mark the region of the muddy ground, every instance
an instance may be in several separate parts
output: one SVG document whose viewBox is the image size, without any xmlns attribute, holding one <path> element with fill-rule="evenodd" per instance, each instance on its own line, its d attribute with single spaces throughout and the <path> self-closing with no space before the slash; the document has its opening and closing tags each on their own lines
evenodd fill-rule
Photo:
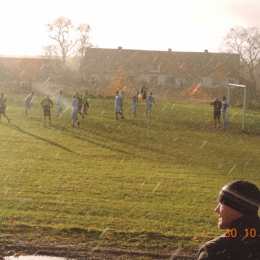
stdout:
<svg viewBox="0 0 260 260">
<path fill-rule="evenodd" d="M 9 256 L 17 254 L 26 255 L 39 255 L 56 256 L 62 257 L 66 259 L 89 260 L 129 260 L 127 259 L 144 260 L 166 259 L 171 260 L 196 260 L 196 252 L 182 252 L 181 250 L 171 251 L 173 252 L 150 250 L 151 251 L 128 250 L 113 248 L 104 248 L 100 247 L 90 248 L 84 245 L 43 245 L 32 244 L 32 243 L 21 242 L 15 245 L 9 244 L 1 245 L 1 255 L 5 256 Z"/>
</svg>

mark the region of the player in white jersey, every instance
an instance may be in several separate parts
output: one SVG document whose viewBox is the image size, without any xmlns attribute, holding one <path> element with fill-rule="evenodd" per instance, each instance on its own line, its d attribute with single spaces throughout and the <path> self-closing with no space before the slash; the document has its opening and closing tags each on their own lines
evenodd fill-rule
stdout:
<svg viewBox="0 0 260 260">
<path fill-rule="evenodd" d="M 25 115 L 28 116 L 28 109 L 30 109 L 32 107 L 33 103 L 31 102 L 34 95 L 34 92 L 32 92 L 25 98 L 24 102 L 25 106 Z"/>
<path fill-rule="evenodd" d="M 153 94 L 151 91 L 150 93 L 146 98 L 146 117 L 150 117 L 151 115 L 153 102 L 155 105 L 155 101 L 154 98 L 152 94 Z"/>
<path fill-rule="evenodd" d="M 75 124 L 75 122 L 78 127 L 79 129 L 80 123 L 77 116 L 79 107 L 78 100 L 76 97 L 76 95 L 73 95 L 72 98 L 72 107 L 71 111 L 72 125 L 70 126 L 74 127 Z"/>
<path fill-rule="evenodd" d="M 121 119 L 125 119 L 125 117 L 123 115 L 123 90 L 120 95 L 118 90 L 117 92 L 116 90 L 115 105 L 115 116 L 117 121 L 118 119 L 118 114 L 122 115 L 121 116 Z"/>
<path fill-rule="evenodd" d="M 63 95 L 62 95 L 63 93 L 61 89 L 57 97 L 57 116 L 59 117 L 61 112 L 63 108 Z"/>
<path fill-rule="evenodd" d="M 137 93 L 132 96 L 132 115 L 135 116 L 136 116 L 137 106 L 138 102 L 139 90 Z"/>
<path fill-rule="evenodd" d="M 223 96 L 222 106 L 221 110 L 222 116 L 224 123 L 224 128 L 227 128 L 228 123 L 227 120 L 227 112 L 228 104 L 225 96 Z"/>
</svg>

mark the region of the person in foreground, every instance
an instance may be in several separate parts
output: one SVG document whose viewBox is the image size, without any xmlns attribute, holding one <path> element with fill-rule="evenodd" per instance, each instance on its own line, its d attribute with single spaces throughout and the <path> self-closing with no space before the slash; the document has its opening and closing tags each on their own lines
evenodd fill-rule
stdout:
<svg viewBox="0 0 260 260">
<path fill-rule="evenodd" d="M 219 217 L 218 228 L 226 230 L 226 233 L 221 236 L 209 241 L 202 245 L 198 253 L 198 260 L 203 260 L 260 260 L 260 220 L 258 215 L 258 211 L 260 203 L 260 192 L 257 186 L 247 181 L 236 181 L 226 184 L 221 190 L 218 197 L 219 202 L 215 210 Z"/>
</svg>

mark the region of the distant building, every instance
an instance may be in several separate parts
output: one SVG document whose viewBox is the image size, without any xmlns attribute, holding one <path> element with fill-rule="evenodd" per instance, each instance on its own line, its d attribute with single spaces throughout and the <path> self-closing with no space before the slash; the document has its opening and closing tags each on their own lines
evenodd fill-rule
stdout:
<svg viewBox="0 0 260 260">
<path fill-rule="evenodd" d="M 0 79 L 3 85 L 7 86 L 11 84 L 16 85 L 26 84 L 30 83 L 34 81 L 44 81 L 58 77 L 60 68 L 60 61 L 56 60 L 45 59 L 35 58 L 20 58 L 4 57 L 0 57 Z"/>
<path fill-rule="evenodd" d="M 166 85 L 174 87 L 184 85 L 192 85 L 198 83 L 205 87 L 216 86 L 227 86 L 229 83 L 238 84 L 240 60 L 238 54 L 220 53 L 211 53 L 206 50 L 203 52 L 174 52 L 170 49 L 166 51 L 133 50 L 125 49 L 118 47 L 118 49 L 90 48 L 87 49 L 81 65 L 82 72 L 99 78 L 107 79 L 111 79 L 119 69 L 124 69 L 126 75 L 134 78 L 138 80 L 143 80 L 156 85 Z"/>
</svg>

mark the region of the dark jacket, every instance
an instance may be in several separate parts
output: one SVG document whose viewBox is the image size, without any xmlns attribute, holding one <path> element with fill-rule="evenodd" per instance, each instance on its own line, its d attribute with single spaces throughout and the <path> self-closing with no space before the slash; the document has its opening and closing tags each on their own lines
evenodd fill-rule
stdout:
<svg viewBox="0 0 260 260">
<path fill-rule="evenodd" d="M 226 233 L 219 237 L 210 241 L 206 242 L 200 249 L 198 255 L 198 260 L 260 260 L 260 220 L 258 216 L 251 217 L 247 216 L 242 216 L 234 221 L 231 225 L 230 229 Z"/>
<path fill-rule="evenodd" d="M 222 111 L 221 110 L 222 106 L 222 102 L 218 100 L 214 100 L 216 101 L 210 103 L 210 105 L 213 105 L 214 107 L 214 112 Z"/>
</svg>

